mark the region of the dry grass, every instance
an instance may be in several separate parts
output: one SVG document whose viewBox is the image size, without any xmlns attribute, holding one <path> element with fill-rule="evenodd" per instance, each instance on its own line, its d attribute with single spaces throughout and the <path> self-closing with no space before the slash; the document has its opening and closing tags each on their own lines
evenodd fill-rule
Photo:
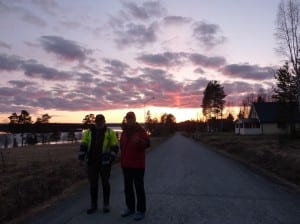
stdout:
<svg viewBox="0 0 300 224">
<path fill-rule="evenodd" d="M 73 144 L 63 144 L 51 145 L 33 146 L 21 148 L 1 150 L 4 159 L 4 163 L 0 158 L 0 223 L 10 220 L 23 215 L 33 208 L 39 207 L 44 203 L 63 193 L 67 189 L 77 184 L 81 181 L 86 178 L 85 169 L 79 166 L 77 158 L 79 147 L 79 143 Z M 159 145 L 166 138 L 151 138 L 151 148 Z"/>
<path fill-rule="evenodd" d="M 1 174 L 0 179 L 0 202 L 0 222 L 11 219 L 26 212 L 30 208 L 38 205 L 56 195 L 60 194 L 63 190 L 84 177 L 85 177 L 84 171 L 77 165 L 78 163 L 76 158 L 79 146 L 78 144 L 68 144 L 64 145 L 50 145 L 36 146 L 6 150 L 2 152 L 4 159 L 4 164 L 2 160 L 0 171 Z"/>
<path fill-rule="evenodd" d="M 192 136 L 192 137 L 221 151 L 224 151 L 262 168 L 269 171 L 299 186 L 300 186 L 300 138 L 293 138 L 286 136 L 241 136 L 233 134 L 215 133 L 211 134 L 205 133 L 199 133 Z"/>
</svg>

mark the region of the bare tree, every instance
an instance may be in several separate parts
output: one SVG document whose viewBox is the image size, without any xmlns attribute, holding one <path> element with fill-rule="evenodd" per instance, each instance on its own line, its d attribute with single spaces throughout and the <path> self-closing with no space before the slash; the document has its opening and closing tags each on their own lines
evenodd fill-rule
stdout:
<svg viewBox="0 0 300 224">
<path fill-rule="evenodd" d="M 287 57 L 293 68 L 295 72 L 297 80 L 297 96 L 299 105 L 300 107 L 300 47 L 300 5 L 299 0 L 281 0 L 278 10 L 277 19 L 277 25 L 275 35 L 278 41 L 278 52 L 282 54 Z"/>
</svg>

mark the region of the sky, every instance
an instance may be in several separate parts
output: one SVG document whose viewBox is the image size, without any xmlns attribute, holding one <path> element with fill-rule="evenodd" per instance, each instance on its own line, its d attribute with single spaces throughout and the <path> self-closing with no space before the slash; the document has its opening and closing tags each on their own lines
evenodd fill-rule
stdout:
<svg viewBox="0 0 300 224">
<path fill-rule="evenodd" d="M 86 114 L 104 114 L 108 122 L 120 122 L 128 110 L 136 112 L 138 121 L 143 121 L 148 109 L 153 117 L 158 117 L 163 113 L 172 113 L 178 121 L 201 119 L 201 107 L 204 90 L 209 81 L 216 80 L 224 87 L 226 104 L 230 108 L 238 107 L 247 95 L 260 92 L 269 93 L 274 85 L 274 71 L 283 64 L 284 58 L 275 51 L 277 44 L 274 34 L 276 26 L 275 21 L 280 0 L 163 0 L 159 1 L 89 0 L 0 0 L 0 123 L 6 123 L 10 114 L 26 110 L 32 115 L 33 121 L 47 113 L 52 117 L 50 122 L 81 122 Z"/>
</svg>

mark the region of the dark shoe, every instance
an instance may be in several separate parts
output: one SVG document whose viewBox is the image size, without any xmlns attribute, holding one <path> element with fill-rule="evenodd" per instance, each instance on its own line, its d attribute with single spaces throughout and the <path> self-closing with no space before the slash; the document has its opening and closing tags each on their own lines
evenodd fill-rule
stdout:
<svg viewBox="0 0 300 224">
<path fill-rule="evenodd" d="M 87 214 L 92 214 L 96 212 L 97 210 L 97 208 L 93 207 L 87 210 Z"/>
<path fill-rule="evenodd" d="M 134 211 L 128 210 L 130 209 L 125 209 L 121 214 L 122 217 L 126 217 L 134 214 Z"/>
<path fill-rule="evenodd" d="M 134 220 L 137 221 L 143 220 L 145 217 L 145 213 L 139 212 L 137 212 L 134 217 Z"/>
<path fill-rule="evenodd" d="M 109 205 L 104 205 L 103 208 L 103 213 L 109 213 L 110 212 L 110 208 Z"/>
</svg>

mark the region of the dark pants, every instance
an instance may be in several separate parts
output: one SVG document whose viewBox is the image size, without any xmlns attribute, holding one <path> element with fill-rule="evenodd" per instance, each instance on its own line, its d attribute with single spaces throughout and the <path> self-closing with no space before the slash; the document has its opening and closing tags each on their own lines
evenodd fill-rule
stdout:
<svg viewBox="0 0 300 224">
<path fill-rule="evenodd" d="M 95 208 L 97 208 L 98 195 L 98 191 L 99 175 L 100 174 L 103 192 L 103 205 L 109 205 L 110 193 L 110 185 L 109 181 L 111 169 L 111 165 L 110 164 L 106 165 L 95 164 L 91 165 L 92 164 L 88 165 L 88 177 L 90 185 L 91 206 Z"/>
<path fill-rule="evenodd" d="M 134 211 L 135 211 L 135 195 L 134 190 L 135 188 L 137 203 L 137 211 L 142 212 L 142 213 L 146 212 L 146 200 L 144 186 L 144 179 L 145 169 L 133 168 L 123 168 L 124 183 L 126 204 L 129 210 Z"/>
</svg>

